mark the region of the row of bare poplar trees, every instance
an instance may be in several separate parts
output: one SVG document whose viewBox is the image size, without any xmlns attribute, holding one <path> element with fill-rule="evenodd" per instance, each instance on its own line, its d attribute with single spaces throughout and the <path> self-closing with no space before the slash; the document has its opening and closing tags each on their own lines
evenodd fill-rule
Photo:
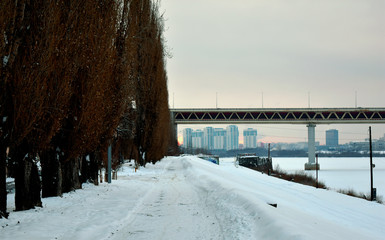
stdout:
<svg viewBox="0 0 385 240">
<path fill-rule="evenodd" d="M 121 156 L 135 158 L 139 165 L 157 161 L 165 155 L 170 145 L 170 118 L 168 106 L 167 79 L 165 68 L 165 53 L 163 36 L 163 20 L 158 9 L 158 4 L 150 0 L 18 0 L 1 0 L 0 5 L 0 216 L 7 217 L 7 204 L 6 175 L 15 177 L 15 202 L 16 210 L 25 210 L 41 205 L 41 197 L 59 196 L 63 193 L 80 188 L 82 183 L 88 181 L 98 184 L 98 171 L 105 163 L 107 147 L 110 143 Z M 41 183 L 38 168 L 41 164 Z"/>
</svg>

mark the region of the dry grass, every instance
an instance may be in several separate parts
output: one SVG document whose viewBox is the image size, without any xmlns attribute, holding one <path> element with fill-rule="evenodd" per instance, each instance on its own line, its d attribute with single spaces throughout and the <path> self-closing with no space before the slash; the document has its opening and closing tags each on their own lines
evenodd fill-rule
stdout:
<svg viewBox="0 0 385 240">
<path fill-rule="evenodd" d="M 298 171 L 294 173 L 288 173 L 284 171 L 279 168 L 278 164 L 273 171 L 272 170 L 271 176 L 298 183 L 319 188 L 327 189 L 326 185 L 322 182 L 318 181 L 318 184 L 314 177 L 305 173 L 306 172 Z"/>
<path fill-rule="evenodd" d="M 350 196 L 364 199 L 370 201 L 371 199 L 370 193 L 365 194 L 361 192 L 359 193 L 358 193 L 352 189 L 344 190 L 346 189 L 340 189 L 336 191 L 338 192 L 349 196 Z M 383 197 L 381 196 L 376 196 L 376 200 L 375 201 L 381 204 L 383 204 Z"/>
</svg>

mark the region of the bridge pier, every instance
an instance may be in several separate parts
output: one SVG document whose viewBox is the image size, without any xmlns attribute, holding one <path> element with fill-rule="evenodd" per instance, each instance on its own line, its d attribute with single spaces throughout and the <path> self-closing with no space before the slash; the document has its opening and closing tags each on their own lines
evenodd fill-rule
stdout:
<svg viewBox="0 0 385 240">
<path fill-rule="evenodd" d="M 316 125 L 311 123 L 307 125 L 308 129 L 308 162 L 304 165 L 305 170 L 319 170 L 319 164 L 316 164 L 315 161 L 315 129 Z"/>
</svg>

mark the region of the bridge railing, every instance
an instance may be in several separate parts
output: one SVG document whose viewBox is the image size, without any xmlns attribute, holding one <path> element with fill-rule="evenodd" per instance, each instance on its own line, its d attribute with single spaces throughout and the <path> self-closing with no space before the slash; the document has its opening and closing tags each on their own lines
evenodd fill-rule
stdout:
<svg viewBox="0 0 385 240">
<path fill-rule="evenodd" d="M 191 124 L 192 123 L 279 123 L 286 124 L 290 123 L 301 124 L 306 124 L 310 123 L 319 124 L 346 123 L 385 123 L 385 108 L 303 108 L 274 109 L 269 109 L 171 109 L 171 113 L 173 114 L 173 119 L 176 124 L 187 123 Z"/>
</svg>

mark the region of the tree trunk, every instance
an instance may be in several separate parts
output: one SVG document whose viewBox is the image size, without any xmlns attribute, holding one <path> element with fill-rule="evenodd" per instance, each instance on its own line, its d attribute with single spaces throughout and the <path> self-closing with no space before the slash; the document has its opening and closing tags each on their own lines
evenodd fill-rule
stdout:
<svg viewBox="0 0 385 240">
<path fill-rule="evenodd" d="M 98 152 L 95 152 L 90 154 L 90 166 L 89 164 L 90 169 L 90 173 L 89 180 L 93 182 L 95 185 L 99 185 L 98 176 L 99 165 L 99 161 Z"/>
<path fill-rule="evenodd" d="M 40 156 L 42 171 L 42 198 L 48 197 L 61 196 L 62 194 L 62 177 L 61 164 L 58 153 L 53 149 L 49 149 L 44 152 Z"/>
<path fill-rule="evenodd" d="M 5 144 L 1 143 L 0 144 L 0 218 L 4 217 L 6 218 L 8 217 L 7 208 L 7 199 L 6 180 L 6 149 Z"/>
<path fill-rule="evenodd" d="M 62 163 L 62 178 L 63 176 L 62 185 L 62 192 L 65 193 L 78 189 L 81 189 L 81 185 L 79 175 L 79 160 L 77 159 L 71 159 L 67 161 Z"/>
<path fill-rule="evenodd" d="M 90 164 L 88 159 L 87 161 L 87 156 L 84 156 L 80 157 L 81 164 L 80 169 L 81 170 L 80 181 L 81 183 L 85 183 L 89 180 L 90 176 Z"/>
<path fill-rule="evenodd" d="M 87 157 L 82 157 L 81 172 L 81 178 L 80 176 L 81 183 L 90 182 L 96 185 L 98 185 L 98 169 L 99 171 L 98 156 L 97 158 L 98 153 L 96 152 L 90 154 L 88 160 Z"/>
<path fill-rule="evenodd" d="M 36 164 L 33 161 L 30 156 L 24 156 L 28 151 L 27 144 L 21 144 L 17 149 L 15 156 L 15 161 L 17 162 L 15 178 L 15 201 L 16 211 L 19 211 L 31 209 L 37 206 L 42 207 L 42 204 L 40 196 L 41 184 Z"/>
</svg>

